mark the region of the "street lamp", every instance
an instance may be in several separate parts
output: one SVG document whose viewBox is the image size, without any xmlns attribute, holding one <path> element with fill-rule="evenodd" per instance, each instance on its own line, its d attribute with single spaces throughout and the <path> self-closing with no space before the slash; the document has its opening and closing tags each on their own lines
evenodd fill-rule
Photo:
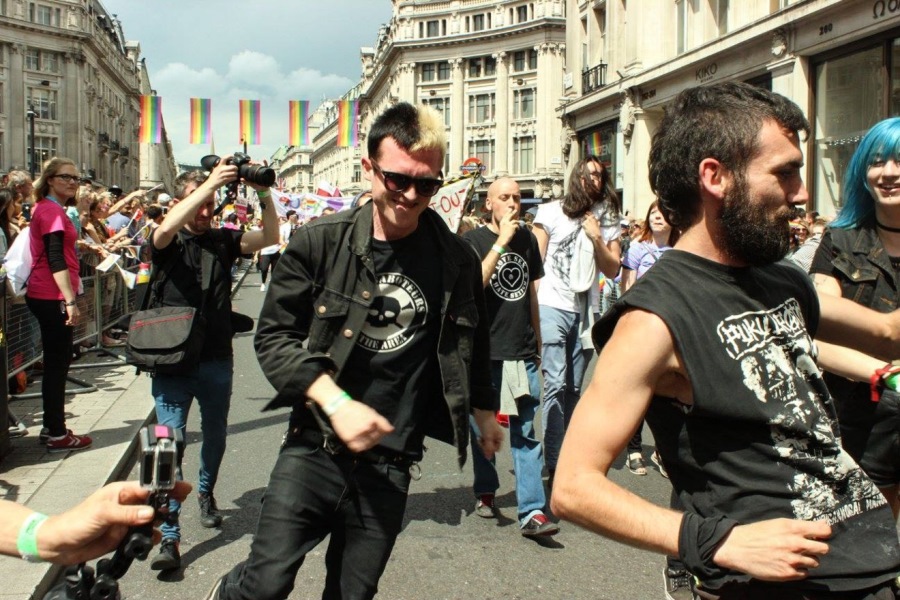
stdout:
<svg viewBox="0 0 900 600">
<path fill-rule="evenodd" d="M 29 122 L 31 142 L 30 173 L 32 181 L 34 180 L 36 168 L 36 155 L 35 132 L 35 119 L 37 115 L 34 110 L 32 102 L 29 99 L 28 108 L 26 115 Z"/>
</svg>

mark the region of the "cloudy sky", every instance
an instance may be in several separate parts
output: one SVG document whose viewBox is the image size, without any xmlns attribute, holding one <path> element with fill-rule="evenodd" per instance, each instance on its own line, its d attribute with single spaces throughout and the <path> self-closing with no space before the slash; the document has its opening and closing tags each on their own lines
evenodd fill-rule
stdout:
<svg viewBox="0 0 900 600">
<path fill-rule="evenodd" d="M 216 153 L 222 155 L 240 149 L 238 99 L 261 100 L 261 146 L 248 145 L 248 153 L 256 159 L 267 158 L 288 140 L 288 100 L 311 100 L 313 109 L 325 98 L 337 98 L 355 85 L 361 73 L 359 47 L 374 46 L 379 26 L 391 20 L 391 0 L 152 0 L 101 0 L 106 9 L 120 19 L 127 40 L 138 41 L 149 72 L 151 84 L 162 100 L 164 122 L 178 162 L 198 164 L 201 156 L 209 153 L 209 145 L 189 145 L 190 97 L 212 99 L 212 126 Z"/>
</svg>

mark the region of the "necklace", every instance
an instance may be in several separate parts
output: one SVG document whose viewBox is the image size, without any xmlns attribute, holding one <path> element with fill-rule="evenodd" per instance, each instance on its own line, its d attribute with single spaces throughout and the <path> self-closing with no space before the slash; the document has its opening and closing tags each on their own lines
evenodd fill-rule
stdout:
<svg viewBox="0 0 900 600">
<path fill-rule="evenodd" d="M 875 223 L 876 222 L 877 227 L 886 231 L 894 233 L 900 233 L 900 228 L 887 226 L 878 221 L 876 217 Z"/>
</svg>

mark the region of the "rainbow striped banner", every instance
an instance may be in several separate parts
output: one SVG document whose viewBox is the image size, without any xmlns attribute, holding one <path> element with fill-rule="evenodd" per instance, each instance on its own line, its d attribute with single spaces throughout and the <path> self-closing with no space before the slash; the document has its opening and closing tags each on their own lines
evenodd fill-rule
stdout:
<svg viewBox="0 0 900 600">
<path fill-rule="evenodd" d="M 359 115 L 359 101 L 342 100 L 338 102 L 338 124 L 337 147 L 355 147 L 359 145 L 358 125 Z"/>
<path fill-rule="evenodd" d="M 587 154 L 599 157 L 604 154 L 605 150 L 602 138 L 601 132 L 595 131 L 587 136 L 585 139 Z"/>
<path fill-rule="evenodd" d="M 161 104 L 162 99 L 158 96 L 140 96 L 140 116 L 139 143 L 162 143 L 162 134 L 163 124 Z"/>
<path fill-rule="evenodd" d="M 294 146 L 306 146 L 310 145 L 310 134 L 308 126 L 309 112 L 310 101 L 292 100 L 289 103 L 289 145 Z"/>
<path fill-rule="evenodd" d="M 190 101 L 190 144 L 203 144 L 210 143 L 211 139 L 211 99 L 195 98 L 191 98 Z"/>
<path fill-rule="evenodd" d="M 245 143 L 253 145 L 257 145 L 261 144 L 261 123 L 260 100 L 239 100 L 240 122 L 240 134 L 241 138 L 240 143 Z"/>
</svg>

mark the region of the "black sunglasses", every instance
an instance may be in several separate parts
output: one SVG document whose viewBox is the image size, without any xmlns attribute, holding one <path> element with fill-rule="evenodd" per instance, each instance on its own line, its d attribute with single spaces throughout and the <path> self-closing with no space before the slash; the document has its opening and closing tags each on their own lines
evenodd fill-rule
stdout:
<svg viewBox="0 0 900 600">
<path fill-rule="evenodd" d="M 439 178 L 417 178 L 406 175 L 388 171 L 382 170 L 373 159 L 372 161 L 373 169 L 381 175 L 384 181 L 386 189 L 392 192 L 404 192 L 413 184 L 418 195 L 425 197 L 430 197 L 436 194 L 443 185 L 443 180 Z"/>
</svg>

